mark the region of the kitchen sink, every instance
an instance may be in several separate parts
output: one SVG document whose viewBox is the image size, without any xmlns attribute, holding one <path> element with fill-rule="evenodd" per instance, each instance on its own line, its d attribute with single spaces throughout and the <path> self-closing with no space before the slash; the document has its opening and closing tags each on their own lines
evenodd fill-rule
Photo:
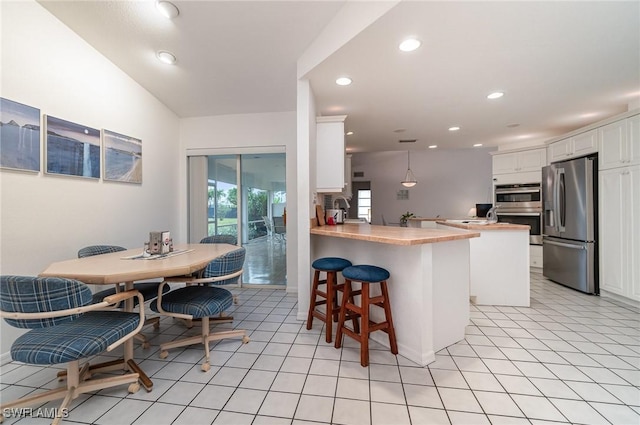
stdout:
<svg viewBox="0 0 640 425">
<path fill-rule="evenodd" d="M 365 218 L 361 218 L 359 219 L 346 219 L 344 220 L 344 224 L 368 224 L 368 223 Z"/>
</svg>

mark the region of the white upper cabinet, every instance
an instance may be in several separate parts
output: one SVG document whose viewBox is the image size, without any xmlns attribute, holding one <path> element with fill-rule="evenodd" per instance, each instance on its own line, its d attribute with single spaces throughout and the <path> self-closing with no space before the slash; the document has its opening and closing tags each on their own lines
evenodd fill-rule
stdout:
<svg viewBox="0 0 640 425">
<path fill-rule="evenodd" d="M 598 129 L 599 143 L 599 169 L 603 170 L 607 169 L 640 164 L 640 115 L 636 115 L 625 119 L 614 122 Z"/>
<path fill-rule="evenodd" d="M 598 133 L 595 129 L 578 135 L 552 143 L 548 147 L 548 154 L 549 162 L 555 162 L 596 152 L 598 151 Z"/>
<path fill-rule="evenodd" d="M 537 172 L 541 172 L 541 168 L 546 164 L 546 148 L 536 148 L 532 149 L 505 153 L 495 153 L 492 158 L 493 168 L 493 174 L 496 175 L 514 173 Z"/>
<path fill-rule="evenodd" d="M 342 194 L 349 199 L 353 198 L 352 197 L 352 169 L 351 165 L 352 155 L 348 153 L 345 157 L 345 185 Z"/>
<path fill-rule="evenodd" d="M 344 123 L 346 115 L 339 116 L 324 116 L 316 118 L 317 125 L 316 150 L 316 191 L 320 193 L 342 193 L 345 189 L 345 148 Z"/>
</svg>

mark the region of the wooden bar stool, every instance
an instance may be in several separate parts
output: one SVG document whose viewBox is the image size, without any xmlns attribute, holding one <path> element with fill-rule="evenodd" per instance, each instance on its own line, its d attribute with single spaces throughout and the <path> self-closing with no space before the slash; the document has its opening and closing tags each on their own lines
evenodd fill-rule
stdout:
<svg viewBox="0 0 640 425">
<path fill-rule="evenodd" d="M 344 290 L 340 311 L 335 345 L 336 349 L 341 347 L 343 333 L 359 341 L 361 345 L 361 366 L 366 367 L 369 363 L 369 334 L 380 329 L 388 334 L 392 354 L 398 354 L 397 344 L 392 317 L 389 296 L 387 288 L 387 280 L 391 274 L 386 270 L 380 267 L 369 265 L 357 265 L 343 269 L 342 273 L 345 279 Z M 378 323 L 370 321 L 369 314 L 371 305 L 383 307 L 385 315 L 385 321 Z M 352 331 L 344 326 L 345 318 L 349 315 L 353 317 L 361 317 L 361 332 Z M 380 283 L 382 295 L 371 297 L 370 288 L 371 283 Z M 351 282 L 361 282 L 362 286 L 361 290 L 353 290 Z M 357 306 L 353 301 L 353 297 L 361 294 L 361 306 Z"/>
<path fill-rule="evenodd" d="M 338 320 L 339 307 L 338 302 L 337 292 L 343 290 L 344 284 L 337 284 L 337 273 L 352 265 L 351 261 L 338 257 L 324 257 L 316 260 L 311 264 L 314 269 L 314 276 L 307 322 L 307 330 L 311 329 L 314 316 L 326 323 L 326 342 L 332 342 L 332 322 Z M 318 312 L 315 308 L 321 305 L 326 305 L 326 313 Z M 320 272 L 326 272 L 326 279 L 320 281 Z M 353 318 L 354 329 L 358 329 L 357 319 Z M 326 284 L 325 291 L 321 291 L 318 287 Z"/>
</svg>

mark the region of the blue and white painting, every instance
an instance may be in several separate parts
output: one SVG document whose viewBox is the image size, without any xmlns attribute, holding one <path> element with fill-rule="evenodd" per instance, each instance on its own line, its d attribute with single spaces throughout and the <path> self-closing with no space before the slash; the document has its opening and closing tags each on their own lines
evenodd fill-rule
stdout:
<svg viewBox="0 0 640 425">
<path fill-rule="evenodd" d="M 100 134 L 99 130 L 50 116 L 46 116 L 46 172 L 50 174 L 58 174 L 81 177 L 99 179 L 101 167 Z"/>
<path fill-rule="evenodd" d="M 131 183 L 142 183 L 142 141 L 132 137 L 116 133 L 105 129 L 103 133 L 104 165 L 104 179 L 107 180 Z"/>
<path fill-rule="evenodd" d="M 0 167 L 33 172 L 39 172 L 41 168 L 40 163 L 41 153 L 40 110 L 26 105 L 0 97 Z"/>
</svg>

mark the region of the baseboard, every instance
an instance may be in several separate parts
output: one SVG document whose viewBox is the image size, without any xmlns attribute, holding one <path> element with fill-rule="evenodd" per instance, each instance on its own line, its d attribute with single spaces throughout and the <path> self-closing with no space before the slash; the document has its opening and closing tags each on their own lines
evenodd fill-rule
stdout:
<svg viewBox="0 0 640 425">
<path fill-rule="evenodd" d="M 614 301 L 619 304 L 630 307 L 636 308 L 640 308 L 640 301 L 638 301 L 625 297 L 619 295 L 602 289 L 600 289 L 600 297 L 606 298 L 610 301 Z"/>
</svg>

